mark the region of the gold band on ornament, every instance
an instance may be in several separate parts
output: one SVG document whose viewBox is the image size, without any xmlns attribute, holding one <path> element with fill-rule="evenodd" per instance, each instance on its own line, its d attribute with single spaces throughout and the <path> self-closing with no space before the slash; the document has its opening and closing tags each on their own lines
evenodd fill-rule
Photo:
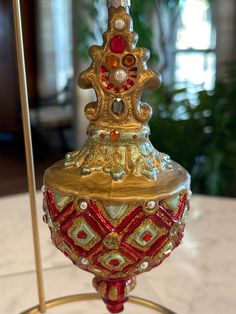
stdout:
<svg viewBox="0 0 236 314">
<path fill-rule="evenodd" d="M 117 8 L 122 7 L 126 8 L 131 6 L 131 0 L 108 0 L 107 4 L 109 9 L 111 7 Z"/>
<path fill-rule="evenodd" d="M 137 129 L 132 129 L 112 128 L 113 127 L 107 128 L 96 128 L 92 126 L 89 126 L 87 132 L 88 135 L 90 139 L 102 141 L 101 140 L 110 142 L 114 142 L 114 140 L 112 140 L 112 134 L 115 132 L 118 136 L 115 141 L 117 142 L 131 141 L 134 142 L 134 141 L 147 140 L 151 133 L 149 127 L 147 126 Z M 127 146 L 129 143 L 127 142 Z"/>
</svg>

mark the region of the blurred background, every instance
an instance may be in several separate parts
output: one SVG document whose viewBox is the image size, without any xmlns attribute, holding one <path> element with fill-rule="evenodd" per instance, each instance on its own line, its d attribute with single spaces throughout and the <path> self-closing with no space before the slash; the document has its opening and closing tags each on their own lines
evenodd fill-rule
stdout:
<svg viewBox="0 0 236 314">
<path fill-rule="evenodd" d="M 236 191 L 236 52 L 236 0 L 132 0 L 132 11 L 135 31 L 139 34 L 139 45 L 149 48 L 152 52 L 150 64 L 163 75 L 163 84 L 160 90 L 144 94 L 144 98 L 152 104 L 154 113 L 151 123 L 152 141 L 158 150 L 168 153 L 174 160 L 182 164 L 192 174 L 192 189 L 194 193 L 236 197 Z M 41 185 L 44 169 L 54 162 L 63 158 L 66 152 L 80 147 L 85 139 L 87 123 L 83 114 L 84 105 L 94 98 L 94 91 L 82 91 L 77 86 L 76 80 L 80 71 L 86 68 L 90 61 L 87 54 L 88 47 L 93 43 L 102 44 L 102 33 L 105 29 L 106 9 L 106 0 L 21 0 L 25 50 L 36 173 L 38 189 Z M 0 196 L 23 192 L 27 190 L 27 185 L 16 58 L 12 5 L 10 0 L 0 0 L 0 171 L 1 175 L 0 186 Z"/>
</svg>

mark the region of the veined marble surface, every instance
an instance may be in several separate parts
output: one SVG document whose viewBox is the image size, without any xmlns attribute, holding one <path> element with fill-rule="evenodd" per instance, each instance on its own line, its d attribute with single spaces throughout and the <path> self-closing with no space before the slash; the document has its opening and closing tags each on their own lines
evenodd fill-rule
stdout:
<svg viewBox="0 0 236 314">
<path fill-rule="evenodd" d="M 165 305 L 180 314 L 236 314 L 236 308 L 236 251 L 235 247 L 236 229 L 236 200 L 233 199 L 197 196 L 193 196 L 191 204 L 191 212 L 183 243 L 160 267 L 138 277 L 138 285 L 133 294 Z M 0 223 L 0 240 L 1 246 L 0 269 L 0 314 L 18 314 L 22 311 L 37 304 L 37 291 L 35 275 L 30 213 L 28 196 L 24 194 L 0 199 L 1 216 Z M 66 258 L 52 246 L 48 228 L 42 221 L 42 214 L 41 206 L 42 194 L 38 192 L 39 222 L 45 284 L 46 298 L 50 299 L 66 295 L 90 292 L 94 292 L 91 282 L 92 275 L 81 271 L 73 266 L 70 261 Z M 51 314 L 77 314 L 79 309 L 80 314 L 92 314 L 96 305 L 96 314 L 105 313 L 105 305 L 101 302 L 77 303 L 56 308 L 47 312 Z M 128 305 L 124 314 L 134 313 L 156 313 L 152 311 Z"/>
</svg>

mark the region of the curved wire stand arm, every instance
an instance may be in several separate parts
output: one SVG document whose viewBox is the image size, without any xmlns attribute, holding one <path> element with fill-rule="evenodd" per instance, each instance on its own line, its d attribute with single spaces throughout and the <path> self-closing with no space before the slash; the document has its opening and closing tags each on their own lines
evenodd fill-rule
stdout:
<svg viewBox="0 0 236 314">
<path fill-rule="evenodd" d="M 66 304 L 75 302 L 90 301 L 96 301 L 100 300 L 100 296 L 98 294 L 94 293 L 90 293 L 86 294 L 81 294 L 68 296 L 55 299 L 46 302 L 46 309 L 48 309 L 60 306 Z M 144 307 L 152 310 L 162 314 L 176 314 L 176 313 L 158 304 L 145 299 L 132 296 L 128 298 L 129 303 Z M 38 314 L 40 313 L 39 308 L 38 306 L 32 308 L 21 313 L 19 314 Z"/>
</svg>

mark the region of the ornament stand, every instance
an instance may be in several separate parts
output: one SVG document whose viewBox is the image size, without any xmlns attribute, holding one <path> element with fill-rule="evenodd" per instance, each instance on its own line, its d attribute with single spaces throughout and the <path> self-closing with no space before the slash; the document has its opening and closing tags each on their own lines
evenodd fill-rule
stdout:
<svg viewBox="0 0 236 314">
<path fill-rule="evenodd" d="M 45 297 L 43 277 L 43 272 L 41 258 L 39 235 L 37 215 L 36 194 L 36 190 L 34 166 L 30 121 L 28 95 L 27 80 L 26 75 L 24 53 L 24 49 L 21 17 L 20 0 L 13 0 L 14 21 L 15 25 L 16 43 L 19 80 L 23 126 L 26 158 L 29 195 L 32 223 L 33 237 L 35 261 L 39 305 L 36 306 L 21 313 L 22 314 L 30 314 L 45 313 L 47 309 L 53 308 L 62 305 L 75 302 L 92 301 L 100 300 L 99 295 L 95 293 L 81 294 L 63 297 L 55 299 L 49 301 L 45 301 Z M 128 300 L 129 303 L 148 308 L 162 314 L 175 314 L 174 312 L 158 304 L 145 299 L 131 296 Z"/>
<path fill-rule="evenodd" d="M 90 293 L 86 294 L 81 294 L 69 296 L 64 297 L 51 300 L 45 303 L 46 309 L 49 309 L 62 305 L 75 302 L 90 301 L 95 301 L 100 300 L 100 296 L 98 294 L 94 293 Z M 133 297 L 129 297 L 128 303 L 134 304 L 140 306 L 150 309 L 157 312 L 157 313 L 168 314 L 175 314 L 174 312 L 156 303 L 141 298 L 135 297 L 131 296 Z M 36 314 L 41 313 L 38 306 L 32 308 L 21 313 L 19 314 Z"/>
</svg>

